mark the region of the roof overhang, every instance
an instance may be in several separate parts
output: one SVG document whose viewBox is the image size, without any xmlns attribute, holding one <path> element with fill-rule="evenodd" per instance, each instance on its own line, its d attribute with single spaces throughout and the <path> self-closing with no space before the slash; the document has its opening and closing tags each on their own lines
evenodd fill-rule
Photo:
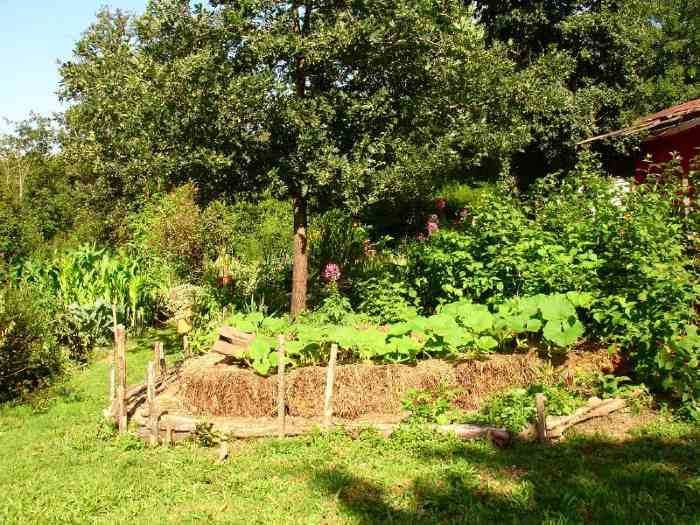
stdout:
<svg viewBox="0 0 700 525">
<path fill-rule="evenodd" d="M 580 146 L 603 140 L 618 137 L 632 136 L 647 133 L 643 141 L 648 142 L 680 133 L 700 125 L 700 98 L 648 116 L 638 120 L 630 127 L 592 137 L 576 144 Z"/>
</svg>

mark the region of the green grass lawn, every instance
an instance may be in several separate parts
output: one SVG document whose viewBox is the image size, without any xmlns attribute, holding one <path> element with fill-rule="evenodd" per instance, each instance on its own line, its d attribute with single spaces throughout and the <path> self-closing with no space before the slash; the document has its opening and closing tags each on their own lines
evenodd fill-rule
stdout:
<svg viewBox="0 0 700 525">
<path fill-rule="evenodd" d="M 700 523 L 700 428 L 660 421 L 636 432 L 635 439 L 622 443 L 600 436 L 575 438 L 554 446 L 520 445 L 502 451 L 480 441 L 464 443 L 409 427 L 387 440 L 367 431 L 355 440 L 337 433 L 312 435 L 296 439 L 236 442 L 226 463 L 216 464 L 214 451 L 190 446 L 149 449 L 133 437 L 115 437 L 99 417 L 107 398 L 107 364 L 101 359 L 27 405 L 0 408 L 0 523 L 75 523 L 327 523 L 552 523 Z M 151 343 L 146 337 L 132 346 L 127 355 L 132 382 L 143 377 Z M 165 348 L 176 358 L 174 339 Z"/>
</svg>

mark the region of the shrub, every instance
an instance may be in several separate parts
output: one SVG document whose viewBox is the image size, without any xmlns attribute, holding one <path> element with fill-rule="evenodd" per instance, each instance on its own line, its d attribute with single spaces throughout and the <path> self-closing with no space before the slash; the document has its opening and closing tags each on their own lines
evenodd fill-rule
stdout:
<svg viewBox="0 0 700 525">
<path fill-rule="evenodd" d="M 202 213 L 202 232 L 206 252 L 209 258 L 214 259 L 224 254 L 237 257 L 245 263 L 271 264 L 279 260 L 290 257 L 291 251 L 292 225 L 290 219 L 292 215 L 291 203 L 277 200 L 267 195 L 256 202 L 241 201 L 234 204 L 228 204 L 221 200 L 211 202 Z"/>
<path fill-rule="evenodd" d="M 62 369 L 64 361 L 51 325 L 53 313 L 49 302 L 33 287 L 23 286 L 19 288 L 6 288 L 0 292 L 0 403 L 14 399 L 44 384 Z"/>
<path fill-rule="evenodd" d="M 371 277 L 356 284 L 354 293 L 358 298 L 358 311 L 367 315 L 374 321 L 380 324 L 406 321 L 416 316 L 417 312 L 408 299 L 411 293 L 405 283 L 388 274 L 377 277 Z"/>
<path fill-rule="evenodd" d="M 137 251 L 144 255 L 166 261 L 175 268 L 180 276 L 189 276 L 202 272 L 204 249 L 201 232 L 201 211 L 195 200 L 197 191 L 193 184 L 186 184 L 165 195 L 155 197 L 137 214 L 130 217 L 129 224 Z"/>
<path fill-rule="evenodd" d="M 684 414 L 690 418 L 700 420 L 700 337 L 696 326 L 684 326 L 680 333 L 670 338 L 663 344 L 656 357 L 656 362 L 658 369 L 659 379 L 664 387 L 675 395 L 684 405 Z"/>
<path fill-rule="evenodd" d="M 687 216 L 681 196 L 685 195 L 680 178 L 664 172 L 626 190 L 602 174 L 594 159 L 585 156 L 575 170 L 565 177 L 551 176 L 540 180 L 529 195 L 521 199 L 505 193 L 487 194 L 452 228 L 444 228 L 411 246 L 408 253 L 405 275 L 408 285 L 416 290 L 415 304 L 428 313 L 441 304 L 465 298 L 480 303 L 501 303 L 507 297 L 579 291 L 589 292 L 594 298 L 588 314 L 581 319 L 587 324 L 589 336 L 605 343 L 613 343 L 631 353 L 637 375 L 650 384 L 687 396 L 689 380 L 679 380 L 689 368 L 678 361 L 671 368 L 678 368 L 678 377 L 669 382 L 669 372 L 662 367 L 660 349 L 679 343 L 677 337 L 683 326 L 693 322 L 700 287 L 690 254 L 693 247 L 687 232 L 692 230 L 697 211 L 692 203 Z"/>
<path fill-rule="evenodd" d="M 517 433 L 525 429 L 527 425 L 534 422 L 536 414 L 535 394 L 544 393 L 547 398 L 547 411 L 548 415 L 560 416 L 569 414 L 582 405 L 582 401 L 563 388 L 557 386 L 539 385 L 532 385 L 527 389 L 519 388 L 510 390 L 492 395 L 483 405 L 476 419 L 496 426 L 505 428 L 512 432 Z"/>
</svg>

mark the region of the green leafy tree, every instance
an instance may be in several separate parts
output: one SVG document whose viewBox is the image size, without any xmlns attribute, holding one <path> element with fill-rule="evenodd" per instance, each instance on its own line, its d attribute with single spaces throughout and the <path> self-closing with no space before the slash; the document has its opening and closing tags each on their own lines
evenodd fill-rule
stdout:
<svg viewBox="0 0 700 525">
<path fill-rule="evenodd" d="M 371 205 L 424 195 L 440 180 L 493 161 L 505 172 L 510 155 L 531 141 L 528 112 L 521 109 L 546 91 L 538 78 L 519 74 L 499 49 L 485 49 L 483 32 L 475 23 L 473 10 L 460 1 L 413 0 L 333 1 L 271 1 L 217 2 L 211 8 L 191 7 L 185 0 L 151 1 L 145 15 L 137 19 L 104 10 L 76 46 L 73 60 L 62 65 L 62 95 L 74 103 L 67 113 L 67 154 L 87 177 L 103 188 L 103 201 L 117 202 L 136 193 L 149 193 L 190 179 L 199 185 L 202 199 L 222 195 L 240 197 L 271 189 L 277 196 L 290 199 L 294 206 L 294 258 L 292 315 L 304 310 L 308 275 L 307 221 L 310 213 L 336 207 L 353 214 Z"/>
<path fill-rule="evenodd" d="M 589 134 L 607 131 L 625 126 L 638 117 L 699 96 L 698 67 L 700 4 L 697 0 L 475 0 L 479 19 L 492 45 L 507 47 L 515 60 L 524 68 L 542 61 L 551 62 L 554 55 L 560 61 L 567 56 L 571 62 L 569 71 L 561 76 L 574 97 L 573 111 L 560 111 L 566 106 L 557 106 L 558 112 L 550 112 L 544 126 L 539 131 L 542 147 L 531 146 L 515 163 L 518 171 L 527 172 L 542 164 L 549 170 L 570 168 L 574 159 L 572 144 L 578 140 L 577 131 L 590 125 Z M 635 144 L 619 140 L 614 146 L 625 151 Z M 583 126 L 571 127 L 569 123 L 578 120 Z M 559 130 L 553 136 L 550 130 Z"/>
</svg>

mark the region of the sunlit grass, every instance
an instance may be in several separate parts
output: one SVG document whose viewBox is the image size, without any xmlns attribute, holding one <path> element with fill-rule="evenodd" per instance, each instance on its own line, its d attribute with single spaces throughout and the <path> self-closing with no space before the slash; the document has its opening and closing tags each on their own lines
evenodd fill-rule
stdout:
<svg viewBox="0 0 700 525">
<path fill-rule="evenodd" d="M 116 437 L 99 416 L 106 403 L 108 364 L 99 357 L 91 366 L 75 371 L 68 380 L 28 404 L 0 408 L 0 523 L 329 523 L 700 523 L 700 433 L 696 427 L 659 421 L 637 432 L 636 438 L 623 444 L 602 437 L 580 437 L 555 446 L 523 445 L 501 451 L 482 441 L 463 443 L 409 427 L 388 440 L 368 432 L 355 439 L 336 433 L 325 435 L 320 433 L 296 439 L 234 442 L 229 460 L 217 465 L 214 451 L 188 446 L 150 449 L 131 436 Z M 134 341 L 128 353 L 129 374 L 134 382 L 143 377 L 154 337 Z M 171 359 L 177 358 L 178 342 L 172 333 L 160 333 Z"/>
</svg>

